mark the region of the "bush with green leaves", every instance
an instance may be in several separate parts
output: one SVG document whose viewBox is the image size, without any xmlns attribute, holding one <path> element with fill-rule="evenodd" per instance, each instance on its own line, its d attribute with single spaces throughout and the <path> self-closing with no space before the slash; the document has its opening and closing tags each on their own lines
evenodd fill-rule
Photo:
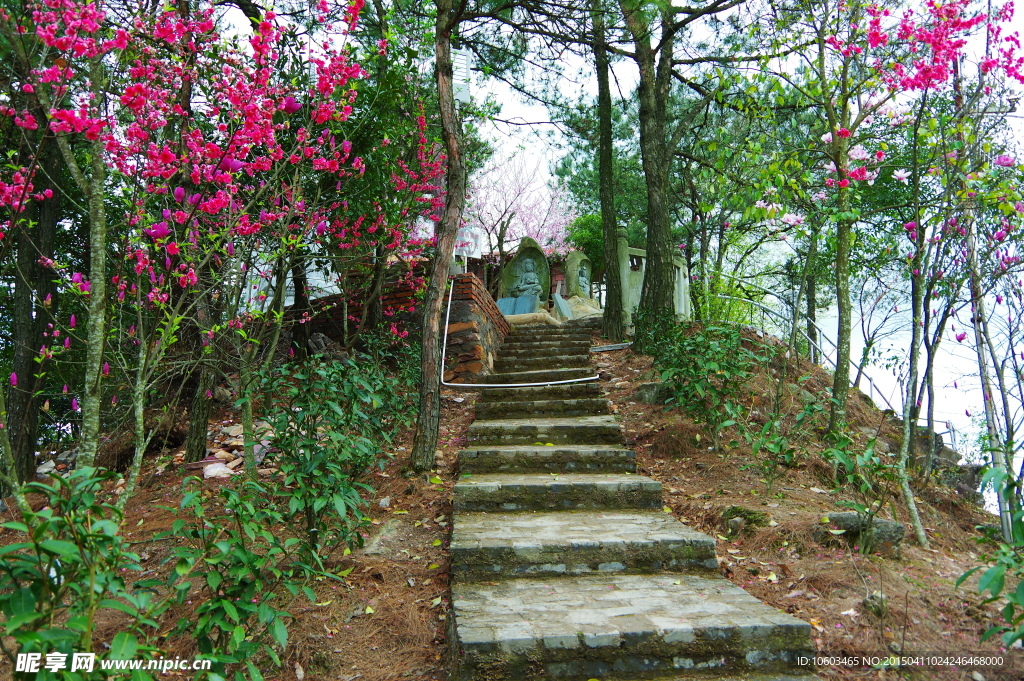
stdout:
<svg viewBox="0 0 1024 681">
<path fill-rule="evenodd" d="M 875 443 L 872 439 L 863 451 L 857 452 L 851 451 L 852 440 L 845 436 L 840 436 L 833 445 L 824 451 L 823 457 L 832 464 L 836 474 L 836 481 L 853 491 L 858 497 L 856 501 L 845 500 L 838 503 L 857 513 L 860 521 L 859 526 L 868 530 L 861 532 L 859 549 L 862 554 L 866 555 L 874 551 L 872 531 L 874 519 L 884 506 L 896 496 L 898 483 L 897 464 L 891 458 L 887 460 L 874 450 Z"/>
<path fill-rule="evenodd" d="M 360 492 L 370 489 L 357 478 L 374 463 L 383 464 L 383 446 L 388 444 L 407 414 L 403 409 L 403 390 L 397 379 L 386 374 L 382 363 L 360 360 L 329 361 L 313 358 L 304 364 L 284 366 L 274 372 L 264 383 L 264 391 L 273 403 L 266 420 L 274 431 L 274 442 L 284 487 L 276 493 L 282 504 L 284 523 L 303 541 L 308 560 L 319 561 L 343 543 L 358 541 L 359 537 L 355 530 L 362 521 Z"/>
<path fill-rule="evenodd" d="M 677 326 L 674 332 L 654 336 L 661 349 L 655 360 L 661 370 L 662 380 L 670 387 L 672 394 L 669 402 L 677 404 L 697 423 L 707 426 L 715 450 L 721 447 L 720 437 L 725 428 L 743 423 L 745 411 L 740 401 L 744 385 L 753 373 L 753 367 L 761 358 L 743 345 L 740 329 L 734 325 L 709 325 L 688 333 Z"/>
<path fill-rule="evenodd" d="M 957 580 L 956 587 L 961 586 L 972 574 L 984 570 L 978 582 L 978 594 L 989 593 L 983 602 L 990 603 L 1001 600 L 1005 602 L 1001 612 L 1003 623 L 991 626 L 982 636 L 982 641 L 999 634 L 1004 645 L 1008 648 L 1018 641 L 1024 640 L 1024 510 L 1020 510 L 1017 494 L 1011 475 L 996 468 L 990 468 L 983 477 L 983 485 L 991 485 L 1012 511 L 1010 515 L 1010 541 L 998 540 L 995 553 L 980 557 L 988 564 L 971 568 Z"/>
<path fill-rule="evenodd" d="M 280 652 L 288 642 L 287 623 L 291 615 L 275 604 L 285 590 L 296 596 L 302 590 L 311 601 L 316 599 L 311 589 L 301 586 L 312 576 L 326 576 L 305 562 L 302 555 L 303 541 L 276 531 L 287 519 L 274 498 L 281 491 L 250 479 L 235 487 L 225 486 L 219 489 L 225 515 L 212 518 L 202 498 L 203 482 L 197 478 L 186 479 L 181 506 L 192 517 L 176 519 L 170 532 L 159 534 L 156 539 L 184 538 L 187 543 L 172 550 L 173 568 L 165 585 L 180 606 L 199 597 L 203 602 L 192 612 L 178 621 L 171 633 L 195 640 L 202 656 L 214 662 L 206 677 L 211 681 L 221 681 L 225 679 L 262 681 L 263 677 L 256 664 L 267 661 L 280 668 Z"/>
<path fill-rule="evenodd" d="M 148 643 L 157 628 L 156 619 L 168 603 L 149 589 L 130 589 L 124 577 L 141 571 L 139 556 L 131 551 L 119 533 L 123 514 L 113 505 L 101 501 L 103 483 L 117 474 L 82 467 L 65 477 L 54 475 L 49 483 L 31 482 L 24 485 L 25 493 L 41 495 L 45 501 L 41 510 L 29 513 L 19 522 L 7 522 L 2 527 L 24 534 L 24 539 L 0 548 L 0 609 L 5 617 L 3 634 L 16 644 L 16 649 L 0 639 L 0 646 L 13 665 L 18 653 L 61 654 L 66 655 L 63 668 L 15 674 L 15 678 L 48 681 L 82 679 L 82 671 L 71 672 L 72 653 L 94 652 L 93 632 L 98 619 L 118 618 L 121 630 L 101 653 L 102 658 L 123 659 L 151 656 L 157 650 Z M 106 674 L 97 667 L 91 678 L 105 678 Z M 134 679 L 151 679 L 149 674 L 138 671 Z"/>
</svg>

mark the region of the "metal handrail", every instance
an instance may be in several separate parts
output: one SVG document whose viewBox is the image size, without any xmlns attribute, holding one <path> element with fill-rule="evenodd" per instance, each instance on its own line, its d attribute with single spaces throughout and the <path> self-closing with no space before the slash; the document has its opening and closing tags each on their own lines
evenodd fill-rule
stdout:
<svg viewBox="0 0 1024 681">
<path fill-rule="evenodd" d="M 790 321 L 787 317 L 775 310 L 761 303 L 747 299 L 723 294 L 716 294 L 721 298 L 739 301 L 752 305 L 785 322 Z M 861 373 L 862 377 L 868 381 L 870 398 L 876 393 L 890 411 L 897 412 L 881 390 L 877 387 L 872 379 L 865 373 Z M 811 345 L 818 350 L 820 356 L 831 364 L 836 369 L 837 365 L 822 348 L 812 341 L 803 329 L 799 328 L 797 330 L 807 341 Z M 811 320 L 805 320 L 810 322 L 819 333 L 820 337 L 828 341 L 836 349 L 836 344 L 832 342 L 816 323 Z M 955 431 L 951 430 L 936 432 L 937 435 L 951 435 L 955 437 Z M 917 423 L 920 427 L 923 423 L 927 427 L 927 418 L 919 417 Z M 851 358 L 849 362 L 852 368 L 859 369 L 858 365 Z M 777 297 L 777 295 L 763 288 L 763 291 Z"/>
</svg>

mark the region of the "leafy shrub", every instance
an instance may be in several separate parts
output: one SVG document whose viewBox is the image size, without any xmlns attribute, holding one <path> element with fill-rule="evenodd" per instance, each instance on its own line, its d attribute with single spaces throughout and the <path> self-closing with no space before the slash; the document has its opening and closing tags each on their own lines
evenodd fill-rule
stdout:
<svg viewBox="0 0 1024 681">
<path fill-rule="evenodd" d="M 119 532 L 122 514 L 115 506 L 99 501 L 103 482 L 117 475 L 85 467 L 71 472 L 67 478 L 54 475 L 51 483 L 29 482 L 23 487 L 26 493 L 40 494 L 46 501 L 42 509 L 23 518 L 23 522 L 7 522 L 2 527 L 24 533 L 26 539 L 0 548 L 0 610 L 5 615 L 4 634 L 16 642 L 17 650 L 2 649 L 13 665 L 18 653 L 64 654 L 64 669 L 15 674 L 15 677 L 44 681 L 82 678 L 82 671 L 70 672 L 72 653 L 93 651 L 93 628 L 98 618 L 116 611 L 130 616 L 103 656 L 118 659 L 149 655 L 156 650 L 145 644 L 156 625 L 155 618 L 166 606 L 166 599 L 158 600 L 151 591 L 132 592 L 127 586 L 123 575 L 141 571 L 138 555 L 129 551 Z M 149 674 L 140 671 L 137 679 L 152 679 Z M 104 674 L 96 667 L 95 679 Z"/>
<path fill-rule="evenodd" d="M 178 621 L 171 633 L 195 639 L 202 656 L 215 662 L 207 678 L 216 681 L 227 678 L 227 670 L 236 665 L 234 680 L 263 678 L 253 659 L 268 659 L 279 667 L 281 663 L 277 650 L 286 646 L 288 612 L 273 605 L 282 587 L 296 595 L 302 583 L 315 572 L 299 556 L 302 541 L 274 531 L 285 521 L 285 515 L 277 508 L 274 489 L 254 481 L 245 481 L 237 488 L 223 487 L 220 491 L 226 515 L 215 519 L 209 517 L 202 499 L 202 483 L 197 477 L 185 480 L 186 489 L 180 507 L 192 514 L 190 519 L 177 518 L 170 532 L 160 534 L 155 539 L 185 538 L 188 544 L 174 548 L 172 555 L 175 566 L 167 580 L 167 586 L 180 606 L 196 596 L 192 588 L 197 584 L 205 590 L 202 602 L 193 614 Z"/>
<path fill-rule="evenodd" d="M 720 450 L 720 434 L 725 428 L 742 423 L 744 410 L 739 400 L 744 383 L 751 377 L 753 364 L 761 358 L 743 346 L 739 328 L 731 325 L 709 325 L 689 335 L 680 331 L 659 336 L 660 355 L 656 361 L 661 369 L 662 380 L 670 387 L 672 394 L 670 401 L 679 405 L 695 422 L 707 426 L 714 447 Z"/>
<path fill-rule="evenodd" d="M 354 531 L 362 515 L 356 512 L 362 501 L 359 492 L 370 488 L 356 479 L 375 462 L 383 463 L 383 445 L 388 443 L 408 414 L 404 392 L 399 380 L 384 373 L 382 362 L 348 360 L 333 362 L 315 358 L 302 365 L 281 367 L 264 384 L 264 390 L 275 402 L 266 419 L 275 432 L 275 445 L 280 451 L 278 462 L 287 491 L 278 493 L 284 504 L 282 519 L 303 542 L 307 557 L 316 562 L 342 544 L 360 538 Z"/>
<path fill-rule="evenodd" d="M 857 501 L 841 501 L 840 504 L 858 513 L 861 527 L 872 528 L 874 518 L 884 506 L 888 502 L 895 496 L 898 479 L 897 465 L 892 461 L 887 461 L 874 451 L 874 440 L 870 441 L 862 452 L 854 453 L 850 451 L 851 440 L 843 435 L 822 455 L 835 467 L 837 481 L 853 491 L 858 497 Z M 860 548 L 861 553 L 867 555 L 873 551 L 872 532 L 861 532 Z"/>
<path fill-rule="evenodd" d="M 633 350 L 639 353 L 648 354 L 654 357 L 656 362 L 663 361 L 670 352 L 680 333 L 680 327 L 672 310 L 660 309 L 652 311 L 639 308 L 633 316 L 634 331 Z"/>
<path fill-rule="evenodd" d="M 983 602 L 988 603 L 1005 600 L 1001 614 L 1005 623 L 992 625 L 982 636 L 983 641 L 998 633 L 1007 649 L 1016 642 L 1024 639 L 1024 510 L 1019 510 L 1019 502 L 1013 476 L 994 468 L 988 471 L 983 478 L 983 484 L 991 484 L 1012 511 L 1010 525 L 1010 541 L 999 541 L 994 555 L 983 555 L 981 559 L 992 565 L 971 568 L 956 581 L 957 588 L 976 572 L 984 570 L 978 582 L 978 592 L 991 594 Z"/>
</svg>

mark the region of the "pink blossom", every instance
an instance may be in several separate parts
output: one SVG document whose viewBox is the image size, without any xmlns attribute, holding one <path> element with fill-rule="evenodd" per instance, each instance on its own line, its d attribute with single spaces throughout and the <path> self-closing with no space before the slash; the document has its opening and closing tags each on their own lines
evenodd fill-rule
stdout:
<svg viewBox="0 0 1024 681">
<path fill-rule="evenodd" d="M 174 188 L 173 192 L 173 196 L 175 200 L 179 203 L 183 202 L 185 198 L 185 189 L 179 186 Z"/>
<path fill-rule="evenodd" d="M 959 343 L 966 339 L 968 333 L 964 332 L 960 333 L 956 334 L 955 338 L 958 343 Z"/>
<path fill-rule="evenodd" d="M 838 137 L 843 138 L 848 138 L 851 136 L 851 132 L 845 128 L 841 128 L 836 133 Z"/>
<path fill-rule="evenodd" d="M 79 404 L 77 398 L 72 398 L 71 403 L 71 407 L 72 411 L 76 412 L 80 411 Z"/>
<path fill-rule="evenodd" d="M 108 376 L 110 372 L 110 366 L 108 362 L 104 362 L 104 363 L 102 367 L 102 375 L 104 376 Z"/>
<path fill-rule="evenodd" d="M 12 372 L 10 375 L 10 384 L 12 387 L 16 387 L 18 382 L 17 374 Z"/>
<path fill-rule="evenodd" d="M 870 157 L 867 151 L 862 145 L 857 145 L 849 150 L 848 155 L 851 160 L 862 161 L 866 160 Z"/>
<path fill-rule="evenodd" d="M 72 314 L 69 319 L 69 328 L 74 329 L 76 326 L 76 315 Z"/>
<path fill-rule="evenodd" d="M 833 138 L 832 133 L 828 132 L 821 136 L 821 140 L 826 143 L 831 143 Z"/>
<path fill-rule="evenodd" d="M 1015 159 L 1010 156 L 1005 154 L 1001 154 L 996 157 L 993 162 L 995 165 L 1003 167 L 1011 167 L 1015 165 Z"/>
<path fill-rule="evenodd" d="M 165 238 L 171 234 L 170 229 L 165 221 L 153 224 L 150 228 L 144 230 L 145 234 L 151 237 L 155 242 Z"/>
<path fill-rule="evenodd" d="M 285 97 L 285 99 L 280 108 L 287 114 L 292 114 L 298 111 L 302 108 L 302 104 L 297 101 L 293 96 L 289 95 Z"/>
<path fill-rule="evenodd" d="M 1001 242 L 1006 239 L 1007 233 L 1005 230 L 1001 229 L 993 234 L 993 239 L 998 242 Z"/>
<path fill-rule="evenodd" d="M 844 178 L 838 182 L 838 186 L 841 188 L 845 188 L 849 186 L 850 182 L 849 180 Z"/>
<path fill-rule="evenodd" d="M 898 181 L 905 185 L 909 184 L 910 172 L 904 169 L 899 169 L 893 172 L 893 178 Z"/>
</svg>

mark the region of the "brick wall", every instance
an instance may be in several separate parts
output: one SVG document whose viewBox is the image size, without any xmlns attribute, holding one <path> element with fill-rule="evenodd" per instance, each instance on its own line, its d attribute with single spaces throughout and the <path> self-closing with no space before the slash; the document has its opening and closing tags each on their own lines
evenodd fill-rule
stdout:
<svg viewBox="0 0 1024 681">
<path fill-rule="evenodd" d="M 492 371 L 497 352 L 506 335 L 510 332 L 510 326 L 498 309 L 494 300 L 477 277 L 470 273 L 455 276 L 451 311 L 447 333 L 444 381 L 449 382 L 467 382 Z"/>
</svg>

